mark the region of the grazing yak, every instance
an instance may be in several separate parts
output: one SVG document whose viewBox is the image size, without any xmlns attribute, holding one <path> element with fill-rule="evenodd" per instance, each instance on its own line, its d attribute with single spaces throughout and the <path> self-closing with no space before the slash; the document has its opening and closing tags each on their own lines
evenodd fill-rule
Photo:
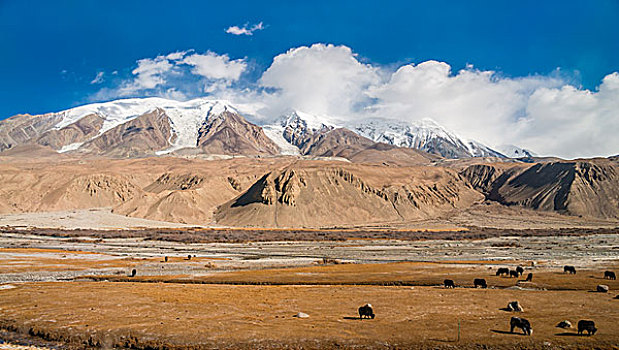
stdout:
<svg viewBox="0 0 619 350">
<path fill-rule="evenodd" d="M 528 273 L 528 274 L 525 280 L 527 282 L 531 282 L 533 277 L 533 273 Z"/>
<path fill-rule="evenodd" d="M 522 276 L 524 272 L 524 268 L 520 266 L 519 265 L 516 269 L 517 272 L 519 276 Z"/>
<path fill-rule="evenodd" d="M 519 277 L 519 273 L 515 270 L 511 270 L 510 269 L 509 274 L 510 279 L 511 277 L 515 277 L 515 278 Z"/>
<path fill-rule="evenodd" d="M 361 319 L 365 318 L 363 317 L 374 319 L 375 317 L 375 313 L 374 315 L 373 310 L 371 304 L 368 303 L 363 306 L 359 307 L 358 311 L 359 313 L 359 318 Z"/>
<path fill-rule="evenodd" d="M 449 279 L 445 279 L 444 282 L 444 287 L 447 288 L 455 288 L 455 284 L 453 280 Z"/>
<path fill-rule="evenodd" d="M 514 333 L 514 328 L 518 328 L 522 329 L 523 333 L 526 335 L 532 335 L 533 331 L 529 321 L 523 318 L 516 317 L 512 317 L 510 321 L 510 333 Z"/>
<path fill-rule="evenodd" d="M 513 301 L 509 303 L 508 302 L 507 308 L 509 311 L 516 312 L 524 312 L 524 310 L 518 301 Z"/>
<path fill-rule="evenodd" d="M 474 286 L 475 288 L 479 287 L 483 288 L 487 288 L 487 284 L 485 279 L 477 278 L 475 278 L 474 281 Z"/>
<path fill-rule="evenodd" d="M 576 274 L 576 270 L 574 266 L 571 266 L 568 265 L 564 266 L 564 273 L 575 274 Z"/>
<path fill-rule="evenodd" d="M 572 326 L 571 322 L 567 320 L 564 320 L 557 324 L 556 327 L 565 329 L 567 328 L 571 328 Z"/>
<path fill-rule="evenodd" d="M 588 335 L 593 335 L 596 333 L 597 329 L 595 325 L 594 321 L 588 320 L 580 320 L 578 323 L 578 334 L 584 334 L 584 330 L 585 332 L 586 330 Z"/>
<path fill-rule="evenodd" d="M 497 273 L 496 271 L 496 276 L 509 275 L 509 269 L 507 268 L 498 268 Z"/>
<path fill-rule="evenodd" d="M 616 280 L 616 277 L 615 272 L 611 271 L 605 271 L 604 274 L 604 279 Z"/>
</svg>

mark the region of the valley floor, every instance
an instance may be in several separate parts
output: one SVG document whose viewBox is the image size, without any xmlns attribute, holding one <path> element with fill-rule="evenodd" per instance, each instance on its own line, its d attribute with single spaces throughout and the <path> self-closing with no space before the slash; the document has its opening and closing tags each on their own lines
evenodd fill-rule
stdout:
<svg viewBox="0 0 619 350">
<path fill-rule="evenodd" d="M 48 348 L 116 347 L 186 349 L 193 348 L 455 348 L 539 349 L 558 348 L 615 348 L 619 341 L 618 281 L 602 279 L 604 270 L 619 271 L 619 233 L 561 236 L 494 237 L 481 240 L 430 240 L 408 241 L 376 239 L 333 241 L 281 241 L 234 243 L 185 243 L 129 238 L 57 237 L 24 233 L 0 233 L 0 338 L 15 343 L 45 340 Z M 570 320 L 575 326 L 579 319 L 594 319 L 599 330 L 594 336 L 577 336 L 576 329 L 561 329 L 554 326 L 562 320 Z M 531 322 L 534 332 L 532 337 L 509 333 L 509 321 L 512 316 L 524 317 Z M 496 267 L 514 267 L 519 265 L 534 276 L 530 283 L 521 278 L 496 277 Z M 372 320 L 358 320 L 357 307 L 370 302 L 377 316 Z M 525 311 L 517 314 L 502 310 L 512 300 L 519 300 Z M 485 278 L 489 289 L 474 289 L 473 278 Z M 564 275 L 561 268 L 567 264 L 577 266 L 577 275 Z M 457 289 L 443 289 L 444 278 L 454 279 Z M 599 283 L 609 286 L 610 293 L 594 292 Z M 308 318 L 292 317 L 300 312 L 308 314 Z M 134 268 L 137 276 L 129 277 Z"/>
</svg>

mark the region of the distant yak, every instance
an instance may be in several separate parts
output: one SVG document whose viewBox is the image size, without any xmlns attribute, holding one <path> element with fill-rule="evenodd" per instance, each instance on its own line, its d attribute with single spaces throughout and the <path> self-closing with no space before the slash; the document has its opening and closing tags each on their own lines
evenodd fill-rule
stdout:
<svg viewBox="0 0 619 350">
<path fill-rule="evenodd" d="M 564 266 L 564 273 L 575 274 L 576 274 L 576 270 L 574 266 L 571 266 L 568 265 Z"/>
<path fill-rule="evenodd" d="M 363 319 L 364 317 L 374 319 L 375 317 L 371 304 L 368 303 L 360 307 L 359 308 L 358 310 L 360 319 Z"/>
<path fill-rule="evenodd" d="M 588 335 L 593 335 L 596 333 L 597 329 L 595 325 L 594 321 L 588 320 L 580 320 L 578 323 L 578 334 L 583 334 L 586 330 Z"/>
<path fill-rule="evenodd" d="M 604 279 L 616 280 L 616 277 L 615 272 L 611 271 L 605 271 L 604 274 Z"/>
<path fill-rule="evenodd" d="M 528 273 L 528 274 L 525 281 L 527 282 L 531 282 L 533 277 L 533 273 Z"/>
<path fill-rule="evenodd" d="M 516 317 L 512 317 L 510 321 L 510 332 L 513 333 L 515 328 L 521 328 L 523 332 L 526 336 L 527 335 L 531 336 L 533 331 L 529 321 L 523 318 Z"/>
<path fill-rule="evenodd" d="M 444 282 L 444 287 L 447 288 L 455 288 L 455 284 L 453 280 L 449 279 L 445 279 Z"/>
<path fill-rule="evenodd" d="M 511 277 L 515 277 L 515 278 L 519 277 L 519 273 L 515 270 L 511 270 L 510 269 L 509 274 L 510 279 Z"/>
<path fill-rule="evenodd" d="M 496 274 L 496 276 L 509 275 L 509 269 L 507 268 L 498 268 Z"/>
<path fill-rule="evenodd" d="M 518 312 L 523 312 L 524 310 L 522 306 L 520 305 L 518 301 L 513 301 L 509 303 L 508 302 L 507 308 L 509 311 Z"/>
<path fill-rule="evenodd" d="M 522 276 L 524 272 L 524 268 L 520 266 L 519 265 L 516 269 L 517 273 L 518 271 L 519 276 Z"/>
<path fill-rule="evenodd" d="M 487 284 L 485 279 L 477 278 L 475 279 L 474 280 L 474 286 L 475 288 L 479 287 L 483 288 L 487 288 Z"/>
</svg>

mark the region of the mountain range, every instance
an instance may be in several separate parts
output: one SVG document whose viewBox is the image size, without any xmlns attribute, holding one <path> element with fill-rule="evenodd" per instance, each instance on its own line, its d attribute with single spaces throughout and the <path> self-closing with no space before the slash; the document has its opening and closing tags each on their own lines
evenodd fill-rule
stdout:
<svg viewBox="0 0 619 350">
<path fill-rule="evenodd" d="M 239 109 L 227 101 L 206 99 L 202 98 L 184 102 L 155 98 L 119 100 L 86 105 L 59 112 L 33 116 L 19 115 L 0 121 L 0 151 L 24 145 L 37 145 L 50 148 L 59 153 L 69 152 L 112 157 L 139 157 L 172 154 L 216 154 L 230 156 L 273 156 L 278 155 L 335 156 L 373 147 L 375 143 L 419 150 L 434 155 L 451 159 L 474 157 L 491 157 L 506 158 L 507 156 L 476 141 L 463 139 L 429 119 L 408 123 L 385 119 L 372 119 L 337 125 L 313 115 L 293 110 L 284 115 L 268 119 L 276 121 L 257 125 L 248 121 Z M 508 155 L 516 157 L 531 157 L 533 153 L 510 145 Z"/>
<path fill-rule="evenodd" d="M 619 219 L 619 163 L 617 157 L 570 160 L 535 157 L 534 152 L 514 146 L 504 146 L 501 153 L 478 142 L 463 139 L 430 120 L 408 123 L 384 119 L 365 120 L 341 125 L 323 117 L 292 111 L 260 123 L 252 123 L 243 116 L 252 114 L 246 106 L 236 106 L 226 101 L 202 99 L 180 102 L 157 98 L 121 100 L 87 105 L 60 112 L 33 116 L 19 115 L 0 121 L 0 214 L 73 210 L 105 207 L 120 215 L 188 224 L 260 227 L 402 226 L 432 220 L 441 224 L 458 217 L 458 224 L 472 222 L 495 223 L 498 215 L 518 223 L 536 217 L 569 226 L 576 220 L 616 226 Z"/>
</svg>

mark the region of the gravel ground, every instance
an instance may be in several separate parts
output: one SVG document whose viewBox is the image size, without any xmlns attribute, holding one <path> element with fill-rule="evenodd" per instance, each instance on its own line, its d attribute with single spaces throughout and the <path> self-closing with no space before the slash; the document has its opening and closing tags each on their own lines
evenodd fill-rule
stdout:
<svg viewBox="0 0 619 350">
<path fill-rule="evenodd" d="M 112 239 L 94 240 L 90 238 L 74 239 L 14 234 L 0 234 L 0 248 L 59 249 L 56 253 L 37 251 L 20 253 L 0 251 L 0 257 L 5 266 L 16 266 L 35 258 L 67 258 L 65 250 L 93 252 L 98 254 L 72 254 L 69 258 L 78 258 L 89 264 L 80 270 L 64 269 L 53 261 L 46 264 L 55 268 L 32 268 L 26 272 L 0 273 L 0 282 L 64 281 L 87 275 L 126 275 L 136 266 L 142 275 L 202 275 L 220 271 L 307 266 L 326 258 L 344 262 L 365 263 L 455 261 L 534 261 L 548 267 L 562 266 L 567 264 L 585 267 L 600 265 L 619 259 L 619 234 L 580 236 L 546 237 L 503 237 L 480 240 L 446 241 L 438 240 L 416 241 L 378 240 L 354 240 L 342 242 L 277 242 L 192 244 L 134 239 Z M 124 261 L 128 259 L 135 259 L 130 262 L 111 267 L 102 263 L 108 261 Z M 179 261 L 162 266 L 160 262 L 165 255 Z M 198 256 L 194 261 L 182 261 L 187 255 Z"/>
</svg>

